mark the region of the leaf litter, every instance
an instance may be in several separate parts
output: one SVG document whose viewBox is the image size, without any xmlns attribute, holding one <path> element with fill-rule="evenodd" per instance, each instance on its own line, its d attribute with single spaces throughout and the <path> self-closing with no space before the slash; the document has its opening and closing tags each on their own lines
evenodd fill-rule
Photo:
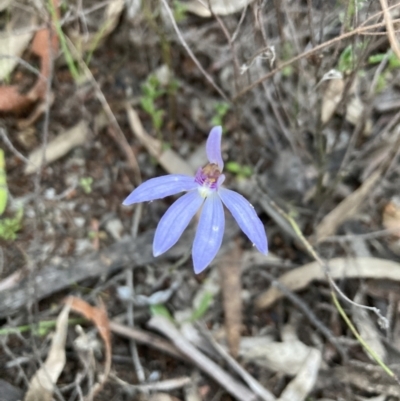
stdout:
<svg viewBox="0 0 400 401">
<path fill-rule="evenodd" d="M 389 55 L 379 66 L 368 61 L 377 51 L 387 54 L 394 41 L 384 35 L 393 23 L 383 17 L 379 4 L 359 4 L 355 11 L 343 4 L 334 9 L 327 3 L 306 2 L 302 9 L 289 2 L 210 2 L 213 14 L 200 2 L 167 2 L 177 23 L 176 31 L 164 9 L 149 1 L 141 8 L 118 0 L 96 3 L 86 0 L 77 5 L 65 2 L 58 18 L 66 40 L 79 38 L 69 49 L 88 81 L 77 88 L 55 42 L 50 52 L 49 37 L 59 39 L 50 25 L 40 25 L 30 46 L 23 41 L 11 56 L 23 57 L 0 92 L 9 98 L 3 111 L 7 140 L 4 145 L 8 200 L 3 213 L 8 219 L 15 201 L 23 203 L 23 224 L 14 241 L 2 242 L 4 265 L 1 273 L 0 312 L 5 327 L 28 323 L 32 317 L 47 319 L 62 296 L 74 294 L 78 312 L 102 325 L 109 314 L 113 338 L 102 331 L 103 346 L 86 322 L 77 334 L 70 331 L 67 342 L 68 357 L 62 374 L 55 383 L 65 398 L 96 395 L 99 400 L 124 399 L 135 386 L 136 394 L 150 391 L 155 398 L 174 399 L 235 399 L 238 395 L 224 390 L 235 382 L 246 398 L 255 395 L 265 400 L 348 399 L 347 384 L 356 399 L 381 394 L 398 397 L 394 384 L 373 368 L 329 302 L 321 268 L 312 262 L 292 225 L 275 206 L 290 214 L 330 267 L 330 274 L 349 298 L 387 312 L 394 325 L 385 333 L 374 317 L 343 303 L 360 332 L 383 359 L 392 364 L 398 343 L 397 298 L 384 285 L 398 283 L 396 203 L 399 172 L 397 156 L 397 72 Z M 227 227 L 226 242 L 214 265 L 200 277 L 191 275 L 188 257 L 193 230 L 163 258 L 151 257 L 151 231 L 172 200 L 145 205 L 138 222 L 135 211 L 119 206 L 134 182 L 169 173 L 193 174 L 193 168 L 206 162 L 201 150 L 211 123 L 218 118 L 224 128 L 224 160 L 235 160 L 235 171 L 227 172 L 226 185 L 248 196 L 269 232 L 270 256 L 241 258 L 251 253 L 232 223 Z M 45 345 L 46 340 L 25 332 L 19 337 L 10 335 L 0 353 L 0 375 L 21 389 L 29 386 L 16 381 L 16 370 L 30 378 L 36 374 L 15 342 L 24 340 L 24 349 L 34 350 L 30 341 Z M 166 68 L 169 76 L 154 106 L 163 113 L 161 130 L 153 126 L 154 120 L 142 106 L 142 86 L 153 73 L 160 81 Z M 346 70 L 331 101 L 331 110 L 324 110 L 332 79 L 318 86 L 327 72 L 338 69 L 345 55 L 360 70 L 349 75 Z M 253 88 L 248 98 L 237 98 L 235 106 L 215 108 L 222 100 L 215 90 L 220 87 L 233 96 L 272 71 L 273 79 Z M 276 288 L 269 289 L 266 307 L 257 310 L 267 288 L 264 271 L 281 281 L 289 291 L 302 291 L 288 302 Z M 207 360 L 200 370 L 172 344 L 183 337 Z M 290 339 L 284 333 L 295 308 L 312 311 L 317 323 L 302 319 Z M 127 338 L 138 342 L 138 358 L 144 369 L 147 384 L 137 384 Z M 192 380 L 193 392 L 162 386 L 183 373 Z M 116 295 L 125 285 L 123 268 L 133 268 L 132 294 L 125 300 Z M 164 332 L 164 339 L 147 329 L 150 314 L 162 313 L 176 323 L 159 320 L 154 330 Z M 24 91 L 25 66 L 29 63 L 38 74 L 37 81 Z M 228 381 L 215 383 L 211 361 L 228 374 Z M 347 352 L 350 361 L 342 360 L 328 339 L 335 338 Z M 134 328 L 126 325 L 129 300 L 135 300 L 133 314 Z M 92 307 L 82 299 L 95 300 L 99 294 L 108 307 Z M 25 305 L 35 304 L 33 298 L 39 303 L 34 316 L 27 318 Z M 320 337 L 314 326 L 320 322 L 331 336 Z M 20 142 L 21 130 L 29 130 L 33 141 Z M 265 55 L 265 49 L 273 49 L 274 62 L 254 55 Z M 108 116 L 101 125 L 93 121 L 100 113 Z M 252 63 L 239 80 L 240 65 Z M 253 179 L 239 173 L 250 166 Z M 106 382 L 112 354 L 112 373 Z M 88 352 L 74 345 L 87 344 Z M 138 230 L 137 240 L 127 236 Z M 45 80 L 52 79 L 50 93 Z M 105 348 L 106 359 L 97 353 Z"/>
</svg>

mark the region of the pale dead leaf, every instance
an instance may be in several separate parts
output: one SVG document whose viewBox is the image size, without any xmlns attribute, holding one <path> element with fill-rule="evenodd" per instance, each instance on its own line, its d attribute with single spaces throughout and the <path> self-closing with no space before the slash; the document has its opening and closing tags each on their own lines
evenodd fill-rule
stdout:
<svg viewBox="0 0 400 401">
<path fill-rule="evenodd" d="M 329 270 L 329 274 L 333 279 L 356 278 L 387 279 L 395 281 L 400 281 L 400 264 L 396 262 L 384 259 L 368 257 L 366 258 L 358 258 L 354 259 L 340 258 L 333 259 L 328 262 Z M 312 262 L 301 267 L 292 270 L 282 275 L 277 280 L 291 291 L 298 291 L 304 289 L 314 280 L 325 281 L 326 278 L 322 268 L 318 262 Z M 272 286 L 265 292 L 260 295 L 256 300 L 256 307 L 261 308 L 267 308 L 277 300 L 281 298 L 285 295 L 280 292 L 278 288 Z"/>
<path fill-rule="evenodd" d="M 4 10 L 11 4 L 12 0 L 0 0 L 0 11 L 3 11 Z"/>
<path fill-rule="evenodd" d="M 46 28 L 37 31 L 34 37 L 31 48 L 32 52 L 40 58 L 40 75 L 31 90 L 25 95 L 20 94 L 18 88 L 15 86 L 4 86 L 0 87 L 0 112 L 20 112 L 37 101 L 43 99 L 45 94 L 47 85 L 46 84 L 47 79 L 50 78 L 50 68 L 53 58 L 57 55 L 58 47 L 58 36 L 52 28 Z M 53 4 L 58 13 L 58 0 L 53 0 Z"/>
<path fill-rule="evenodd" d="M 33 36 L 34 32 L 34 26 L 36 23 L 36 18 L 30 13 L 28 13 L 21 8 L 14 8 L 11 12 L 11 17 L 4 30 L 0 35 L 0 80 L 6 79 L 18 64 L 18 57 L 20 57 L 27 47 Z"/>
<path fill-rule="evenodd" d="M 103 18 L 103 21 L 99 23 L 99 28 L 97 32 L 82 35 L 79 31 L 72 29 L 69 30 L 68 35 L 74 46 L 82 52 L 92 51 L 102 43 L 102 41 L 114 31 L 118 24 L 122 12 L 125 6 L 125 0 L 112 0 L 107 3 Z"/>
<path fill-rule="evenodd" d="M 148 399 L 148 401 L 180 401 L 179 399 L 166 393 L 158 393 L 151 395 Z"/>
<path fill-rule="evenodd" d="M 235 13 L 241 10 L 254 0 L 209 0 L 212 10 L 215 15 L 227 15 Z M 210 17 L 212 14 L 208 6 L 208 0 L 193 0 L 183 4 L 186 10 L 195 14 L 202 17 Z"/>
<path fill-rule="evenodd" d="M 86 398 L 86 400 L 91 400 L 103 387 L 108 378 L 111 368 L 111 357 L 112 353 L 111 348 L 111 338 L 110 325 L 105 306 L 100 299 L 100 307 L 93 307 L 83 300 L 72 296 L 67 298 L 67 302 L 71 305 L 71 310 L 75 311 L 94 323 L 98 330 L 100 335 L 104 342 L 105 346 L 105 362 L 104 371 L 101 376 L 100 381 L 93 386 Z"/>
<path fill-rule="evenodd" d="M 152 137 L 145 131 L 137 113 L 128 103 L 126 107 L 129 123 L 132 131 L 138 139 L 151 155 L 156 158 L 160 165 L 170 174 L 179 174 L 194 175 L 195 172 L 191 166 L 179 156 L 176 152 L 171 149 L 162 150 L 162 143 L 158 140 Z"/>
<path fill-rule="evenodd" d="M 312 348 L 297 340 L 293 340 L 281 342 L 272 341 L 270 337 L 266 336 L 262 336 L 258 337 L 246 337 L 241 340 L 239 354 L 246 362 L 251 362 L 259 366 L 267 368 L 275 372 L 278 372 L 292 376 L 297 374 L 303 365 Z"/>
<path fill-rule="evenodd" d="M 354 96 L 349 99 L 347 104 L 345 117 L 348 122 L 354 125 L 360 124 L 361 120 L 364 116 L 364 112 L 365 106 L 362 101 L 358 96 Z M 367 136 L 371 134 L 372 126 L 372 121 L 368 118 L 365 122 L 364 131 L 363 129 L 363 134 Z"/>
<path fill-rule="evenodd" d="M 383 226 L 387 229 L 394 230 L 393 234 L 400 237 L 400 198 L 395 197 L 384 207 L 382 219 Z"/>
<path fill-rule="evenodd" d="M 82 145 L 87 141 L 88 135 L 88 123 L 82 120 L 76 125 L 70 129 L 60 134 L 54 139 L 48 143 L 45 152 L 45 161 L 47 165 L 57 160 L 65 155 L 74 148 Z M 28 158 L 30 162 L 25 169 L 25 174 L 32 174 L 40 168 L 43 152 L 43 147 L 39 147 L 31 152 Z"/>
<path fill-rule="evenodd" d="M 232 356 L 236 358 L 238 354 L 241 336 L 242 316 L 242 300 L 241 295 L 242 291 L 241 278 L 241 269 L 242 253 L 238 244 L 234 243 L 233 249 L 221 258 L 218 265 L 219 269 L 224 311 L 224 323 L 229 349 Z"/>
<path fill-rule="evenodd" d="M 65 348 L 68 326 L 68 318 L 70 309 L 70 305 L 67 303 L 61 312 L 57 320 L 56 331 L 54 334 L 50 350 L 46 360 L 41 368 L 39 369 L 31 380 L 28 391 L 25 396 L 24 401 L 51 401 L 55 383 L 56 383 L 65 365 L 66 359 Z"/>
<path fill-rule="evenodd" d="M 321 221 L 316 228 L 316 238 L 317 242 L 321 241 L 327 237 L 334 234 L 339 226 L 347 220 L 355 215 L 364 201 L 381 177 L 381 171 L 376 171 L 364 181 L 362 185 L 340 203 L 328 214 Z"/>
<path fill-rule="evenodd" d="M 286 387 L 283 391 L 278 401 L 304 401 L 313 388 L 317 380 L 322 358 L 319 350 L 315 349 L 311 349 L 304 363 L 296 376 Z"/>
<path fill-rule="evenodd" d="M 330 79 L 324 92 L 322 99 L 321 116 L 321 120 L 323 124 L 329 121 L 333 115 L 336 109 L 342 98 L 343 93 L 345 85 L 344 79 L 340 78 L 333 78 L 335 79 Z"/>
</svg>

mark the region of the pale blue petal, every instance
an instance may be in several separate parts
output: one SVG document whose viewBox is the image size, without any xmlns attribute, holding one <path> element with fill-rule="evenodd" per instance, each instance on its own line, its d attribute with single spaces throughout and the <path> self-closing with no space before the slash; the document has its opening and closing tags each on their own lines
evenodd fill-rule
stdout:
<svg viewBox="0 0 400 401">
<path fill-rule="evenodd" d="M 222 171 L 224 165 L 221 153 L 221 148 L 222 126 L 215 126 L 210 132 L 206 145 L 206 151 L 209 162 L 213 163 L 218 165 L 220 171 Z"/>
<path fill-rule="evenodd" d="M 217 194 L 212 195 L 207 197 L 203 207 L 200 219 L 194 241 L 192 253 L 194 268 L 194 272 L 197 274 L 201 272 L 209 265 L 216 255 L 221 246 L 224 232 L 225 220 L 223 206 Z"/>
<path fill-rule="evenodd" d="M 242 230 L 261 253 L 266 254 L 268 253 L 268 246 L 267 239 L 264 227 L 261 221 L 257 215 L 252 205 L 241 195 L 233 191 L 223 188 L 219 188 L 218 193 L 222 201 L 232 214 L 235 219 Z"/>
<path fill-rule="evenodd" d="M 182 175 L 167 175 L 165 176 L 157 177 L 149 180 L 140 185 L 124 200 L 123 205 L 129 205 L 146 201 L 151 201 L 157 199 L 159 199 L 185 191 L 189 191 L 197 188 L 198 186 L 193 177 Z"/>
<path fill-rule="evenodd" d="M 202 205 L 204 198 L 200 196 L 199 192 L 196 190 L 187 193 L 174 202 L 160 220 L 156 230 L 153 245 L 153 255 L 158 256 L 166 251 L 175 245 L 193 217 Z"/>
</svg>

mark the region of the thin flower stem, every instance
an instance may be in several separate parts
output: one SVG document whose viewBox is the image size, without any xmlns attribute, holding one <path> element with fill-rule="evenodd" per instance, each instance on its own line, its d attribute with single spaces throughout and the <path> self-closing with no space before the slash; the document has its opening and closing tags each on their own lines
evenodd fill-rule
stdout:
<svg viewBox="0 0 400 401">
<path fill-rule="evenodd" d="M 389 376 L 396 380 L 396 382 L 400 384 L 400 382 L 398 378 L 395 374 L 380 358 L 376 353 L 364 340 L 358 332 L 349 318 L 343 309 L 338 300 L 334 291 L 331 291 L 332 300 L 335 306 L 355 337 L 376 362 Z"/>
<path fill-rule="evenodd" d="M 360 335 L 341 306 L 337 298 L 335 291 L 346 301 L 355 306 L 372 311 L 377 315 L 381 322 L 387 323 L 387 319 L 380 313 L 379 309 L 356 303 L 348 298 L 339 288 L 329 274 L 329 265 L 325 263 L 317 253 L 309 242 L 304 236 L 301 230 L 293 218 L 278 206 L 273 200 L 268 197 L 269 202 L 279 214 L 281 214 L 291 225 L 295 233 L 310 254 L 320 265 L 322 267 L 325 274 L 331 287 L 331 294 L 333 302 L 338 311 L 356 338 L 366 351 L 384 371 L 398 383 L 400 384 L 400 380 L 395 374 L 380 358 L 370 347 Z"/>
</svg>

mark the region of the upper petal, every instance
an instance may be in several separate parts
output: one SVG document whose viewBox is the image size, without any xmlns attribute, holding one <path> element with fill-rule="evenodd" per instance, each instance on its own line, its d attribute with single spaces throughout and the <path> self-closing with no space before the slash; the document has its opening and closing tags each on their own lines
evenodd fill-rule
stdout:
<svg viewBox="0 0 400 401">
<path fill-rule="evenodd" d="M 222 201 L 232 214 L 235 219 L 242 230 L 262 254 L 268 254 L 268 246 L 267 239 L 264 227 L 261 221 L 257 215 L 252 205 L 241 195 L 233 191 L 224 188 L 220 188 L 218 193 Z"/>
<path fill-rule="evenodd" d="M 179 239 L 182 234 L 197 211 L 198 211 L 204 200 L 197 190 L 187 193 L 174 202 L 160 220 L 156 230 L 153 245 L 153 253 L 155 257 L 165 252 L 173 246 Z"/>
<path fill-rule="evenodd" d="M 195 190 L 198 186 L 193 177 L 182 175 L 168 175 L 164 176 L 158 177 L 149 180 L 140 185 L 124 200 L 123 205 L 128 205 L 141 202 L 159 199 L 184 191 Z"/>
<path fill-rule="evenodd" d="M 221 148 L 222 126 L 217 126 L 212 128 L 209 134 L 206 145 L 206 151 L 209 162 L 213 163 L 218 165 L 220 171 L 222 171 L 224 165 L 221 153 Z"/>
<path fill-rule="evenodd" d="M 192 254 L 193 258 L 194 270 L 196 274 L 200 273 L 209 265 L 216 255 L 221 246 L 224 232 L 225 220 L 223 207 L 221 201 L 215 192 L 214 194 L 207 197 L 203 207 L 200 219 L 194 241 Z"/>
</svg>

